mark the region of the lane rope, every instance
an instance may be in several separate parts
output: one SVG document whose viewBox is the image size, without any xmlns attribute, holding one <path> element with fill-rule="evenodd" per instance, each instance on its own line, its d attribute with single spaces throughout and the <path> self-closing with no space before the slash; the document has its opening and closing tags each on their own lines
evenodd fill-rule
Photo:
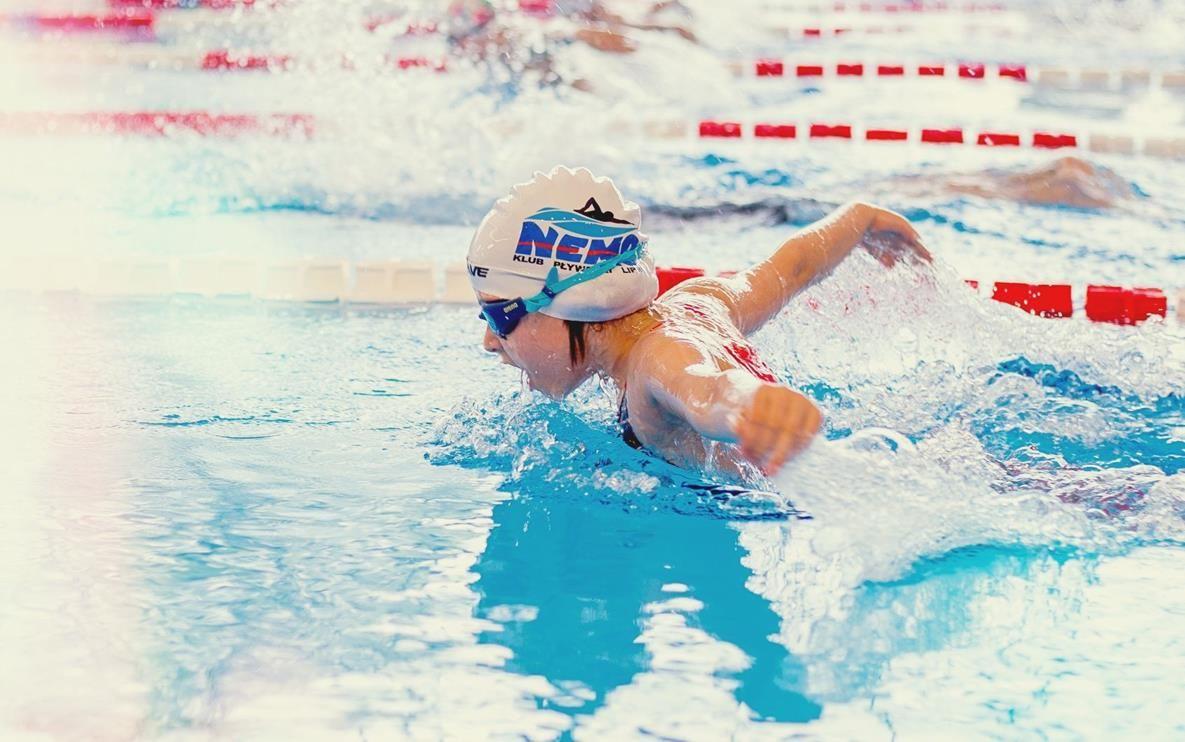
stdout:
<svg viewBox="0 0 1185 742">
<path fill-rule="evenodd" d="M 764 79 L 791 78 L 810 82 L 820 79 L 837 80 L 869 80 L 888 81 L 902 79 L 954 80 L 966 82 L 998 80 L 1062 89 L 1098 90 L 1140 88 L 1158 88 L 1170 91 L 1185 91 L 1185 70 L 1157 70 L 1145 67 L 1101 68 L 1071 68 L 1034 66 L 1023 64 L 972 62 L 919 62 L 910 63 L 891 61 L 874 62 L 849 58 L 843 61 L 800 60 L 770 57 L 749 62 L 731 62 L 726 65 L 737 75 Z"/>
<path fill-rule="evenodd" d="M 386 260 L 352 262 L 343 260 L 315 259 L 262 262 L 235 257 L 91 261 L 46 258 L 14 259 L 0 279 L 0 291 L 75 292 L 104 296 L 161 297 L 174 295 L 237 296 L 281 301 L 336 302 L 385 305 L 470 304 L 475 303 L 465 263 L 440 265 L 432 261 Z M 1126 287 L 1108 284 L 1093 284 L 1077 287 L 1067 284 L 996 281 L 982 287 L 979 281 L 965 280 L 968 290 L 1043 318 L 1080 317 L 1092 322 L 1133 325 L 1157 318 L 1170 318 L 1170 297 L 1175 305 L 1178 322 L 1185 323 L 1185 287 L 1174 291 L 1153 287 Z M 664 293 L 685 280 L 711 275 L 701 267 L 658 267 L 660 291 Z M 725 271 L 716 275 L 734 275 L 736 271 Z"/>
<path fill-rule="evenodd" d="M 912 144 L 993 148 L 1075 149 L 1101 153 L 1141 155 L 1173 159 L 1185 159 L 1185 136 L 1143 136 L 1126 130 L 1118 133 L 1094 133 L 1004 128 L 985 130 L 932 126 L 888 127 L 839 123 L 743 122 L 739 120 L 704 119 L 693 124 L 685 120 L 647 120 L 624 119 L 607 121 L 607 132 L 615 136 L 675 140 L 746 141 L 795 144 L 834 141 L 885 144 Z M 328 123 L 306 113 L 237 114 L 202 111 L 133 111 L 129 112 L 0 112 L 0 133 L 24 135 L 103 134 L 167 137 L 177 135 L 193 135 L 218 138 L 254 135 L 309 139 Z M 501 133 L 508 134 L 527 129 L 515 121 L 499 122 Z"/>
</svg>

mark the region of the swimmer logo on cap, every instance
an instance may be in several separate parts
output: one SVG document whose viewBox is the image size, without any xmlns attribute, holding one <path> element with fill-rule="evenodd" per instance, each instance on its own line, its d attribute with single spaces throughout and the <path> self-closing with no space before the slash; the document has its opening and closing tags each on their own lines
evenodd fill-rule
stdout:
<svg viewBox="0 0 1185 742">
<path fill-rule="evenodd" d="M 603 321 L 620 317 L 647 306 L 657 295 L 658 286 L 652 258 L 645 251 L 646 238 L 639 230 L 642 212 L 636 204 L 624 200 L 614 184 L 608 178 L 596 178 L 586 169 L 570 170 L 559 166 L 547 174 L 537 173 L 530 182 L 515 186 L 510 196 L 498 201 L 479 226 L 468 251 L 469 278 L 477 291 L 502 298 L 531 295 L 539 291 L 553 265 L 560 274 L 574 275 L 605 260 L 627 252 L 631 254 L 602 275 L 563 291 L 541 312 L 557 318 L 586 321 Z"/>
<path fill-rule="evenodd" d="M 584 266 L 593 265 L 602 260 L 636 248 L 642 241 L 636 226 L 625 220 L 615 218 L 612 212 L 604 212 L 591 196 L 580 210 L 570 211 L 554 208 L 542 208 L 523 221 L 514 258 L 515 262 L 542 264 L 544 260 L 554 258 L 560 270 L 583 270 Z M 624 260 L 623 264 L 633 266 L 637 258 L 632 256 Z"/>
</svg>

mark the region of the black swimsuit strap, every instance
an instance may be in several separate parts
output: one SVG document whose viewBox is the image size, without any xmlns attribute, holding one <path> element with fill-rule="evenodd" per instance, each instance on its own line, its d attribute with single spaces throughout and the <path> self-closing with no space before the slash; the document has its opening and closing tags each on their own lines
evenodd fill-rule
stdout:
<svg viewBox="0 0 1185 742">
<path fill-rule="evenodd" d="M 618 416 L 618 420 L 621 430 L 621 434 L 624 442 L 631 447 L 637 449 L 643 448 L 643 444 L 637 436 L 629 420 L 629 416 L 625 393 L 623 392 L 619 406 Z"/>
</svg>

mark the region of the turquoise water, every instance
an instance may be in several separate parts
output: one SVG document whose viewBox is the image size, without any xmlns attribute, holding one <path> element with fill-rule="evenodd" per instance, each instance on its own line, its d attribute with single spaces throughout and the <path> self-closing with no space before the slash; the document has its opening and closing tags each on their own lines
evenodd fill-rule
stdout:
<svg viewBox="0 0 1185 742">
<path fill-rule="evenodd" d="M 1185 337 L 1177 321 L 1125 328 L 1036 319 L 967 291 L 962 277 L 1185 286 L 1185 177 L 1179 166 L 1144 158 L 1090 156 L 1130 182 L 1140 194 L 1111 213 L 1041 207 L 899 188 L 898 176 L 1041 166 L 1048 153 L 636 141 L 597 135 L 591 111 L 696 117 L 739 107 L 758 116 L 893 116 L 912 125 L 1003 120 L 1029 126 L 1133 121 L 1154 108 L 1164 126 L 1180 126 L 1180 100 L 1111 94 L 1084 103 L 1015 87 L 894 91 L 871 86 L 683 85 L 724 58 L 793 48 L 744 43 L 740 20 L 703 50 L 652 39 L 641 62 L 605 62 L 604 78 L 633 81 L 617 100 L 502 86 L 474 77 L 405 77 L 370 95 L 371 77 L 224 78 L 106 67 L 96 79 L 59 67 L 5 82 L 13 107 L 223 106 L 339 113 L 338 129 L 309 142 L 0 137 L 4 285 L 30 256 L 74 260 L 231 255 L 264 261 L 301 258 L 459 260 L 476 220 L 508 184 L 559 161 L 596 167 L 643 204 L 658 263 L 736 269 L 764 256 L 796 228 L 850 197 L 867 196 L 908 213 L 940 260 L 934 274 L 884 269 L 857 255 L 754 338 L 775 371 L 819 401 L 826 436 L 774 482 L 680 471 L 623 444 L 615 428 L 615 392 L 592 383 L 561 405 L 536 398 L 478 346 L 482 327 L 467 306 L 392 308 L 182 296 L 141 299 L 19 289 L 0 292 L 5 493 L 0 529 L 0 633 L 8 650 L 0 674 L 0 726 L 8 736 L 147 738 L 678 738 L 1179 737 L 1185 729 L 1179 670 L 1185 660 L 1185 394 Z M 1179 62 L 1179 51 L 1119 33 L 1097 53 L 1133 64 Z M 928 38 L 927 54 L 1016 59 L 1022 43 Z M 509 116 L 542 123 L 513 136 L 495 128 Z M 1031 57 L 1069 65 L 1075 55 L 1051 45 Z M 852 49 L 885 55 L 901 41 L 885 38 Z M 1102 35 L 1090 25 L 1072 43 Z"/>
</svg>

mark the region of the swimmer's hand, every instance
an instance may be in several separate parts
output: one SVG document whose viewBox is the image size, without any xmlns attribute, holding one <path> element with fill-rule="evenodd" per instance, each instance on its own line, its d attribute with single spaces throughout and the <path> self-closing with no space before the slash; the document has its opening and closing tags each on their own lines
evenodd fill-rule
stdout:
<svg viewBox="0 0 1185 742">
<path fill-rule="evenodd" d="M 737 419 L 735 436 L 744 457 L 768 475 L 776 474 L 787 460 L 805 448 L 820 428 L 822 417 L 817 407 L 803 395 L 787 387 L 777 384 L 763 383 L 756 391 L 747 407 Z"/>
<path fill-rule="evenodd" d="M 928 263 L 932 262 L 932 255 L 923 244 L 920 235 L 908 220 L 896 212 L 869 204 L 863 204 L 869 220 L 862 242 L 863 246 L 881 263 L 890 268 L 903 259 L 916 263 L 921 262 Z"/>
</svg>

